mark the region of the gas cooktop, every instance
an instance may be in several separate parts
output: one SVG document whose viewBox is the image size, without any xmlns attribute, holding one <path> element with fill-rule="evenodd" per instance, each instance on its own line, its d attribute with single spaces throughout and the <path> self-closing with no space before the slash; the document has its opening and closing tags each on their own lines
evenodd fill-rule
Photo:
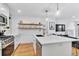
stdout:
<svg viewBox="0 0 79 59">
<path fill-rule="evenodd" d="M 0 40 L 5 40 L 14 36 L 10 36 L 2 35 L 4 36 L 0 36 Z"/>
<path fill-rule="evenodd" d="M 14 36 L 10 35 L 12 36 L 8 36 L 2 35 L 4 36 L 0 36 L 0 40 L 3 48 L 7 46 L 5 45 L 7 45 L 13 42 L 14 40 Z"/>
</svg>

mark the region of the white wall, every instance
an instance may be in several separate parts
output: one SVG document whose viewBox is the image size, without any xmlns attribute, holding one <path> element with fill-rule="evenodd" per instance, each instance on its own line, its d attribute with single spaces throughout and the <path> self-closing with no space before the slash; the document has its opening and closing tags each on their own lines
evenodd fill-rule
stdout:
<svg viewBox="0 0 79 59">
<path fill-rule="evenodd" d="M 42 34 L 43 33 L 41 29 L 41 31 L 39 30 L 34 30 L 36 29 L 33 30 L 29 29 L 23 30 L 25 29 L 18 29 L 18 24 L 20 20 L 25 20 L 29 21 L 27 20 L 32 21 L 36 21 L 34 22 L 39 21 L 41 21 L 42 24 L 45 24 L 45 20 L 41 18 L 28 17 L 23 17 L 17 16 L 19 17 L 16 16 L 12 17 L 12 21 L 11 22 L 12 26 L 11 24 L 12 34 L 17 35 L 21 34 L 19 35 L 22 36 L 18 39 L 21 40 L 21 43 L 26 43 L 33 42 L 33 38 L 32 40 L 33 36 L 33 34 Z"/>
<path fill-rule="evenodd" d="M 76 24 L 79 24 L 79 19 L 75 19 L 74 24 L 75 28 L 74 26 L 74 34 L 75 32 L 74 36 L 79 38 L 79 25 Z"/>
</svg>

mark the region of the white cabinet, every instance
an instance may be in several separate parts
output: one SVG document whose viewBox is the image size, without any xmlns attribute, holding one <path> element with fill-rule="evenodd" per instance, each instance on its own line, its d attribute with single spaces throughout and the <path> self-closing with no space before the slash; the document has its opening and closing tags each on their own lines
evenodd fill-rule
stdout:
<svg viewBox="0 0 79 59">
<path fill-rule="evenodd" d="M 62 42 L 64 43 L 59 43 L 51 44 L 43 45 L 42 48 L 42 56 L 71 56 L 72 54 L 72 47 L 71 42 Z"/>
<path fill-rule="evenodd" d="M 0 15 L 4 16 L 3 15 L 4 15 L 5 19 L 8 21 L 6 21 L 7 23 L 5 27 L 4 25 L 4 29 L 7 30 L 9 29 L 5 28 L 10 26 L 9 23 L 9 9 L 7 5 L 2 3 L 0 3 Z"/>
</svg>

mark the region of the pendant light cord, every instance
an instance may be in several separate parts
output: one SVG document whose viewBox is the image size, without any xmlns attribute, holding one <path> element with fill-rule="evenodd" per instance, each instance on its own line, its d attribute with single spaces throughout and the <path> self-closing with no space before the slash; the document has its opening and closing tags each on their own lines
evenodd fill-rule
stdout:
<svg viewBox="0 0 79 59">
<path fill-rule="evenodd" d="M 57 2 L 57 12 L 59 10 L 59 6 Z"/>
<path fill-rule="evenodd" d="M 46 16 L 47 18 L 48 14 L 48 10 L 45 10 Z"/>
</svg>

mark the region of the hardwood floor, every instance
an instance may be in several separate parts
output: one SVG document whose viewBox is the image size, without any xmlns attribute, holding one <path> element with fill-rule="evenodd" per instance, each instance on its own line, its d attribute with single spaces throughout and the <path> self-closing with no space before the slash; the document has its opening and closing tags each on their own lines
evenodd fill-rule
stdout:
<svg viewBox="0 0 79 59">
<path fill-rule="evenodd" d="M 79 56 L 79 49 L 75 48 L 72 48 L 72 56 Z"/>
<path fill-rule="evenodd" d="M 20 44 L 17 48 L 12 54 L 12 56 L 35 56 L 34 49 L 33 48 L 33 44 L 31 43 L 28 43 L 24 44 Z"/>
<path fill-rule="evenodd" d="M 12 53 L 12 56 L 35 56 L 37 54 L 34 53 L 33 44 L 31 43 L 27 43 L 25 44 L 19 44 L 19 45 L 16 50 Z M 75 56 L 79 55 L 79 49 L 73 48 L 72 49 L 72 56 Z"/>
</svg>

